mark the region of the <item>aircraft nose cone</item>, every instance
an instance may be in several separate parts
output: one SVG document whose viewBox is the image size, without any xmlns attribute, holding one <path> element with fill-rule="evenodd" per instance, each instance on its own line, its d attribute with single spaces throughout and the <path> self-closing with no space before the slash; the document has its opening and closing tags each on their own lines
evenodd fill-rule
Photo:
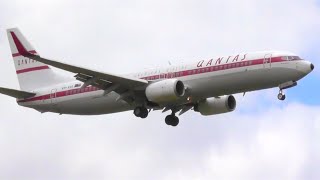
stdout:
<svg viewBox="0 0 320 180">
<path fill-rule="evenodd" d="M 310 66 L 311 70 L 315 69 L 314 68 L 314 65 L 312 63 Z"/>
</svg>

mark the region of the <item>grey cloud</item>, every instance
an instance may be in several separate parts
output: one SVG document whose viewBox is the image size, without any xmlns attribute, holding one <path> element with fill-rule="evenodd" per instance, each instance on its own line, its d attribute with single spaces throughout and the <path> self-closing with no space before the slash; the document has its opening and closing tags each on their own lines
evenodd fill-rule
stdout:
<svg viewBox="0 0 320 180">
<path fill-rule="evenodd" d="M 20 110 L 28 119 L 21 119 L 21 115 L 11 112 L 14 106 L 1 114 L 8 118 L 1 119 L 1 151 L 0 174 L 5 180 L 14 177 L 30 177 L 30 179 L 116 179 L 148 179 L 154 177 L 160 179 L 168 178 L 179 179 L 216 179 L 291 179 L 309 177 L 316 179 L 319 175 L 315 167 L 319 166 L 319 148 L 317 144 L 319 137 L 320 120 L 318 115 L 319 107 L 310 107 L 298 104 L 290 104 L 286 107 L 280 108 L 269 108 L 264 112 L 254 114 L 236 113 L 208 118 L 202 118 L 198 115 L 192 113 L 188 116 L 184 116 L 181 125 L 177 128 L 168 128 L 162 121 L 162 117 L 153 114 L 148 120 L 142 120 L 130 117 L 131 113 L 93 117 L 59 116 L 49 114 L 40 116 L 28 110 Z"/>
</svg>

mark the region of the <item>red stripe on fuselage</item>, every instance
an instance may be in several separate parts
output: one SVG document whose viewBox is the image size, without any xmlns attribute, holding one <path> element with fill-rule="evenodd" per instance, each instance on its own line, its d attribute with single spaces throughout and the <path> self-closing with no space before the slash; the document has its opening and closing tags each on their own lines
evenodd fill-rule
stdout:
<svg viewBox="0 0 320 180">
<path fill-rule="evenodd" d="M 25 73 L 35 71 L 47 69 L 51 69 L 47 66 L 38 66 L 40 67 L 36 67 L 24 69 L 16 71 L 17 74 Z"/>
<path fill-rule="evenodd" d="M 255 60 L 241 61 L 233 63 L 210 66 L 197 68 L 198 69 L 193 69 L 175 72 L 167 73 L 165 73 L 167 79 L 173 78 L 182 77 L 207 73 L 232 69 L 243 67 L 247 67 L 249 66 L 267 64 L 267 65 L 271 64 L 264 59 L 257 59 Z M 91 89 L 86 90 L 76 89 L 59 92 L 57 92 L 54 98 L 69 96 L 77 94 L 85 93 L 100 90 L 100 89 L 93 87 L 86 87 Z M 47 95 L 40 96 L 18 101 L 19 102 L 29 102 L 41 100 L 47 100 L 51 98 L 51 94 L 47 94 Z M 140 78 L 142 79 L 151 80 L 155 80 L 160 79 L 160 75 L 154 75 L 156 76 L 151 76 Z M 272 63 L 285 61 L 278 57 L 274 57 L 271 61 Z M 169 78 L 169 74 L 171 74 L 170 76 Z"/>
<path fill-rule="evenodd" d="M 56 98 L 69 96 L 73 95 L 86 93 L 91 92 L 97 91 L 101 89 L 92 86 L 81 89 L 82 88 L 68 90 L 54 93 L 31 98 L 30 99 L 20 100 L 17 102 L 29 102 L 43 100 L 47 100 L 52 98 Z"/>
</svg>

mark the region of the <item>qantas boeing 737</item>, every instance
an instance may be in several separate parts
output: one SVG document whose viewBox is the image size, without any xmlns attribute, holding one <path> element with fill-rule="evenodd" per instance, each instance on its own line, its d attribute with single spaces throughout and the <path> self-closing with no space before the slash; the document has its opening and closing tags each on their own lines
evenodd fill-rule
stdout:
<svg viewBox="0 0 320 180">
<path fill-rule="evenodd" d="M 297 85 L 297 81 L 303 78 L 314 69 L 314 65 L 294 54 L 280 51 L 272 51 L 244 53 L 228 56 L 222 56 L 189 64 L 157 69 L 125 75 L 119 75 L 97 71 L 41 57 L 17 28 L 6 30 L 20 87 L 20 90 L 0 88 L 0 93 L 16 98 L 19 105 L 37 110 L 42 113 L 51 112 L 62 114 L 87 115 L 98 115 L 133 110 L 134 115 L 141 118 L 146 118 L 151 110 L 171 111 L 170 115 L 166 116 L 165 121 L 167 125 L 176 126 L 180 123 L 176 114 L 180 115 L 190 110 L 194 110 L 205 116 L 230 112 L 236 109 L 236 100 L 232 94 L 241 93 L 277 87 L 279 88 L 278 100 L 285 100 L 284 89 L 290 88 Z M 75 77 L 65 77 L 53 71 L 51 67 L 57 68 L 73 73 Z"/>
</svg>

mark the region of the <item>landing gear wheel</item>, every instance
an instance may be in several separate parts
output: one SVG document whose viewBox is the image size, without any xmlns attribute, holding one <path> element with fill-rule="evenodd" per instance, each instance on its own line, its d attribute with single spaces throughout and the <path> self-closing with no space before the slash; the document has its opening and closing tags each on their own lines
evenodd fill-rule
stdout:
<svg viewBox="0 0 320 180">
<path fill-rule="evenodd" d="M 147 108 L 143 107 L 136 107 L 134 110 L 134 114 L 136 117 L 145 118 L 148 116 L 148 112 Z"/>
<path fill-rule="evenodd" d="M 142 113 L 141 111 L 140 117 L 144 119 L 145 118 L 147 117 L 149 112 L 148 111 L 146 108 L 142 108 Z"/>
<path fill-rule="evenodd" d="M 171 118 L 172 120 L 171 115 L 168 115 L 167 117 L 166 115 L 165 122 L 167 125 L 171 125 Z"/>
<path fill-rule="evenodd" d="M 179 124 L 179 118 L 175 116 L 174 116 L 173 120 L 171 124 L 171 125 L 175 127 L 176 126 Z"/>
<path fill-rule="evenodd" d="M 168 115 L 167 117 L 166 115 L 165 122 L 168 126 L 169 125 L 174 126 L 174 127 L 178 125 L 179 123 L 179 118 L 174 115 Z"/>
<path fill-rule="evenodd" d="M 137 107 L 133 110 L 135 111 L 133 112 L 136 117 L 140 117 L 140 116 L 142 109 L 141 107 Z"/>
<path fill-rule="evenodd" d="M 278 99 L 282 101 L 285 100 L 286 97 L 285 94 L 284 94 L 280 92 L 278 95 Z"/>
</svg>

